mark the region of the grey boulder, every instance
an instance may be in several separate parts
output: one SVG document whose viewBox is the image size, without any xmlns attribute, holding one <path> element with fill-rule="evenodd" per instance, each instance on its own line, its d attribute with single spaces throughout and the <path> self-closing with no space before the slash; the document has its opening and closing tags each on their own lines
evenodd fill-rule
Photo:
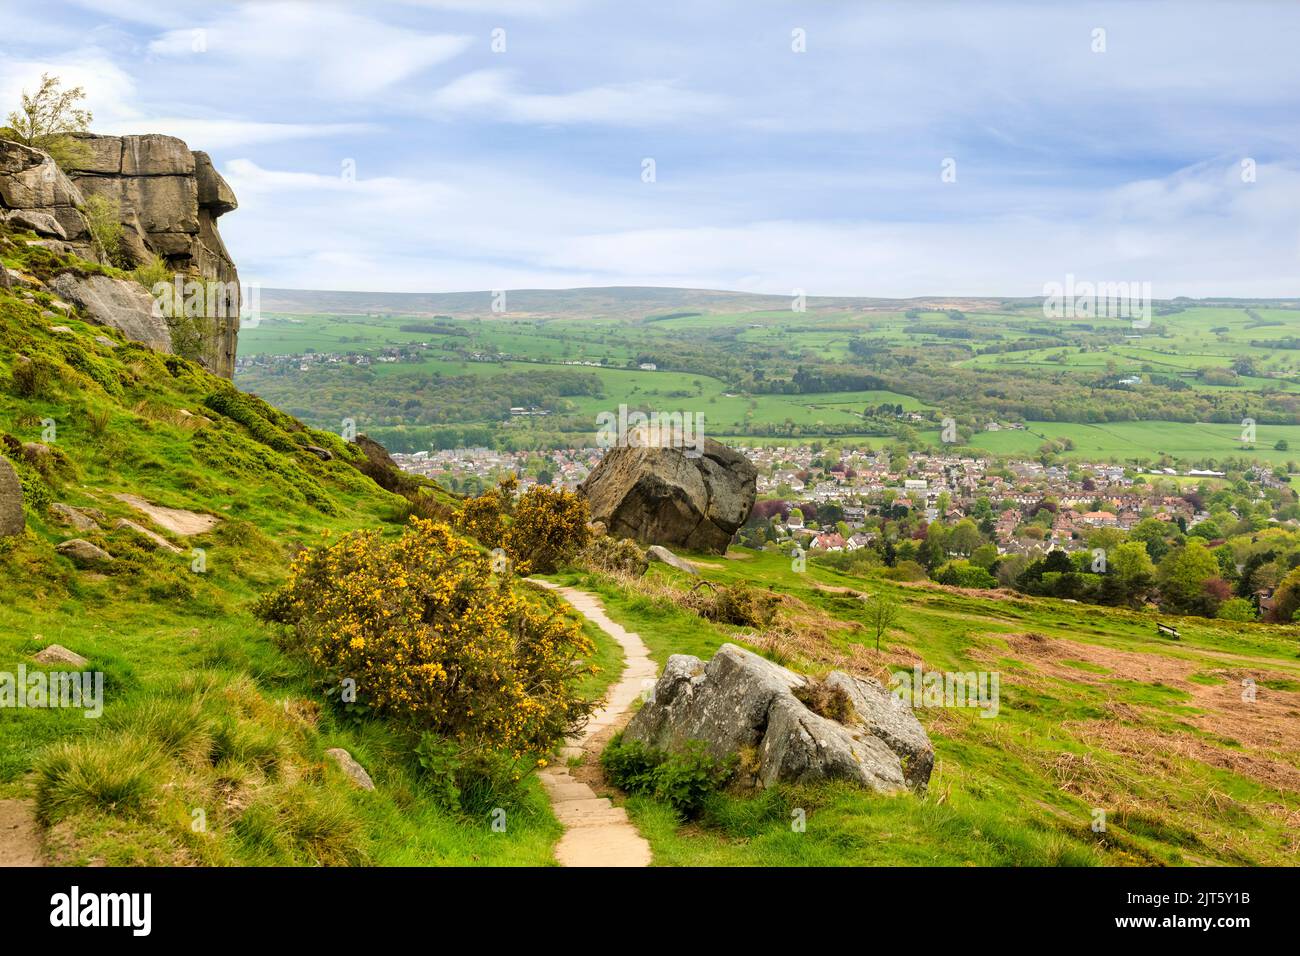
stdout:
<svg viewBox="0 0 1300 956">
<path fill-rule="evenodd" d="M 684 654 L 670 657 L 650 699 L 629 722 L 623 740 L 670 752 L 680 752 L 692 741 L 701 741 L 709 755 L 721 760 L 746 753 L 747 783 L 765 788 L 781 782 L 805 783 L 846 779 L 874 792 L 925 791 L 933 763 L 933 747 L 909 707 L 877 683 L 835 671 L 826 683 L 843 688 L 854 712 L 845 724 L 812 712 L 796 695 L 810 680 L 734 644 L 724 644 L 708 663 Z"/>
<path fill-rule="evenodd" d="M 80 567 L 92 567 L 114 561 L 112 556 L 102 549 L 90 542 L 83 539 L 69 539 L 56 546 L 56 552 L 68 557 Z"/>
<path fill-rule="evenodd" d="M 649 561 L 659 562 L 694 575 L 698 574 L 696 568 L 688 561 L 679 557 L 669 550 L 661 545 L 652 545 L 647 550 L 646 556 Z"/>
<path fill-rule="evenodd" d="M 375 785 L 367 772 L 351 755 L 348 751 L 342 748 L 332 748 L 325 751 L 327 757 L 331 757 L 354 785 L 361 789 L 375 791 Z"/>
<path fill-rule="evenodd" d="M 712 439 L 703 439 L 697 455 L 670 445 L 641 444 L 634 441 L 609 449 L 577 490 L 587 501 L 592 519 L 604 523 L 611 536 L 632 538 L 646 545 L 656 544 L 703 552 L 724 553 L 733 536 L 749 516 L 756 497 L 757 470 L 744 455 Z"/>
<path fill-rule="evenodd" d="M 7 537 L 21 534 L 25 528 L 25 515 L 23 507 L 23 497 L 21 483 L 13 466 L 7 459 L 0 458 L 0 537 Z"/>
<path fill-rule="evenodd" d="M 59 295 L 78 306 L 87 317 L 102 325 L 117 329 L 127 337 L 162 352 L 172 352 L 172 339 L 169 326 L 165 318 L 155 314 L 153 298 L 136 283 L 100 275 L 79 276 L 73 273 L 63 273 L 54 277 L 49 284 Z"/>
</svg>

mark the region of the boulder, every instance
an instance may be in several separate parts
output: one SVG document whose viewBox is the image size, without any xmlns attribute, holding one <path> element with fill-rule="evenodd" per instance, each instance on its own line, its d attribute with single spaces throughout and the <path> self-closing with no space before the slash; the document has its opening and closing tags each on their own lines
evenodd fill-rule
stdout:
<svg viewBox="0 0 1300 956">
<path fill-rule="evenodd" d="M 84 204 L 84 198 L 78 187 L 58 167 L 50 156 L 40 150 L 5 140 L 0 140 L 0 202 L 9 209 L 51 212 L 56 207 L 75 208 Z"/>
<path fill-rule="evenodd" d="M 147 540 L 154 550 L 164 550 L 176 554 L 184 553 L 181 549 L 155 532 L 144 527 L 126 518 L 119 518 L 114 524 L 114 529 L 125 529 Z"/>
<path fill-rule="evenodd" d="M 925 790 L 933 763 L 933 750 L 923 729 L 905 702 L 887 694 L 879 684 L 836 671 L 825 683 L 845 690 L 854 713 L 845 724 L 816 713 L 795 695 L 810 680 L 736 645 L 725 643 L 708 663 L 684 654 L 670 657 L 650 699 L 631 720 L 624 733 L 624 740 L 667 751 L 682 751 L 690 741 L 702 741 L 709 755 L 721 760 L 747 752 L 748 783 L 766 788 L 780 782 L 852 781 L 873 791 Z"/>
<path fill-rule="evenodd" d="M 81 669 L 87 667 L 89 663 L 87 659 L 58 644 L 52 644 L 36 654 L 34 658 L 37 662 L 49 666 L 61 665 L 77 669 Z"/>
<path fill-rule="evenodd" d="M 86 193 L 108 195 L 119 203 L 124 227 L 123 252 L 137 264 L 156 254 L 174 271 L 193 274 L 206 283 L 216 281 L 238 290 L 236 267 L 218 232 L 216 219 L 238 207 L 234 194 L 205 153 L 190 150 L 180 138 L 161 135 L 104 136 L 79 133 L 79 137 L 90 149 L 92 157 L 69 173 L 74 183 Z M 231 378 L 236 354 L 240 304 L 238 293 L 224 297 L 203 335 L 202 359 L 215 373 Z"/>
<path fill-rule="evenodd" d="M 335 761 L 355 786 L 367 790 L 375 791 L 375 785 L 366 770 L 344 748 L 332 748 L 325 751 L 326 755 Z"/>
<path fill-rule="evenodd" d="M 698 574 L 697 568 L 689 562 L 679 557 L 661 545 L 652 545 L 647 550 L 646 556 L 648 560 L 662 563 L 694 575 Z"/>
<path fill-rule="evenodd" d="M 51 213 L 30 209 L 16 209 L 14 210 L 0 210 L 0 222 L 4 222 L 16 228 L 29 230 L 38 234 L 66 240 L 68 237 L 63 226 L 55 216 Z"/>
<path fill-rule="evenodd" d="M 63 273 L 54 277 L 49 284 L 53 290 L 79 307 L 88 318 L 102 325 L 117 329 L 129 338 L 162 352 L 172 352 L 172 339 L 170 329 L 164 317 L 154 314 L 154 302 L 151 296 L 135 282 L 101 275 L 79 276 L 73 273 Z"/>
<path fill-rule="evenodd" d="M 82 509 L 62 503 L 54 503 L 49 506 L 50 513 L 60 522 L 81 531 L 89 531 L 98 530 L 99 524 L 94 515 L 99 515 L 99 520 L 103 520 L 103 514 L 92 509 Z"/>
<path fill-rule="evenodd" d="M 68 557 L 80 567 L 91 567 L 108 563 L 113 561 L 112 556 L 102 549 L 88 541 L 81 539 L 69 539 L 56 546 L 56 552 Z"/>
<path fill-rule="evenodd" d="M 25 515 L 23 507 L 23 497 L 21 483 L 13 466 L 7 459 L 0 458 L 0 537 L 7 537 L 23 533 L 25 526 Z"/>
<path fill-rule="evenodd" d="M 757 471 L 744 455 L 712 439 L 704 439 L 699 454 L 694 457 L 683 448 L 631 443 L 610 449 L 577 489 L 586 500 L 593 520 L 603 522 L 612 536 L 633 538 L 643 544 L 672 546 L 697 551 L 724 553 L 735 532 L 747 519 L 755 501 Z"/>
<path fill-rule="evenodd" d="M 136 509 L 157 525 L 172 533 L 182 537 L 206 533 L 214 528 L 221 520 L 216 516 L 157 505 L 135 495 L 124 493 L 115 493 L 114 497 Z"/>
</svg>

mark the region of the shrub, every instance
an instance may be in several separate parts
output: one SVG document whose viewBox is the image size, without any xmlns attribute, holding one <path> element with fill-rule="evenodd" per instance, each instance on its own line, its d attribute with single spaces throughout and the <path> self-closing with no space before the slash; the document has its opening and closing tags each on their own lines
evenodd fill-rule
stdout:
<svg viewBox="0 0 1300 956">
<path fill-rule="evenodd" d="M 577 563 L 588 570 L 600 572 L 625 574 L 634 577 L 640 577 L 645 574 L 648 568 L 648 560 L 645 552 L 634 540 L 623 538 L 614 538 L 607 535 L 594 536 L 577 557 Z"/>
<path fill-rule="evenodd" d="M 58 380 L 59 370 L 56 364 L 41 356 L 33 359 L 20 355 L 15 362 L 11 371 L 12 389 L 15 394 L 24 398 L 45 398 L 50 397 L 51 386 Z"/>
<path fill-rule="evenodd" d="M 518 759 L 499 751 L 477 747 L 468 748 L 434 734 L 424 733 L 415 752 L 420 768 L 438 803 L 446 809 L 463 813 L 467 816 L 479 818 L 499 807 L 506 809 L 518 806 L 523 798 L 519 783 L 525 771 Z"/>
<path fill-rule="evenodd" d="M 881 573 L 884 578 L 895 581 L 919 581 L 928 579 L 928 575 L 923 566 L 914 561 L 905 560 L 898 562 L 895 567 L 889 568 Z"/>
<path fill-rule="evenodd" d="M 775 594 L 759 591 L 743 583 L 732 584 L 716 588 L 708 582 L 699 582 L 686 594 L 684 603 L 706 619 L 719 623 L 764 629 L 773 623 L 779 599 Z"/>
<path fill-rule="evenodd" d="M 552 573 L 563 562 L 572 558 L 590 539 L 587 506 L 576 493 L 536 484 L 515 503 L 513 497 L 516 482 L 512 475 L 484 494 L 466 501 L 456 521 L 457 528 L 474 537 L 487 548 L 503 548 L 520 573 Z"/>
<path fill-rule="evenodd" d="M 703 741 L 688 741 L 683 751 L 671 754 L 645 746 L 638 742 L 623 742 L 623 734 L 614 737 L 601 755 L 601 765 L 609 781 L 630 794 L 650 796 L 669 804 L 676 812 L 688 819 L 698 815 L 709 797 L 724 787 L 734 774 L 735 760 L 720 761 L 710 756 Z"/>
<path fill-rule="evenodd" d="M 559 613 L 542 611 L 512 590 L 509 576 L 493 578 L 488 556 L 444 525 L 415 518 L 396 541 L 385 541 L 376 531 L 351 532 L 333 546 L 306 550 L 293 562 L 287 583 L 258 602 L 257 615 L 293 626 L 289 642 L 335 678 L 356 680 L 357 697 L 380 713 L 465 745 L 478 744 L 519 755 L 549 750 L 560 738 L 576 730 L 593 706 L 578 697 L 577 683 L 590 669 L 579 662 L 594 651 L 578 625 Z"/>
<path fill-rule="evenodd" d="M 473 537 L 486 547 L 495 549 L 503 546 L 505 537 L 505 517 L 513 509 L 513 491 L 517 484 L 515 477 L 511 476 L 499 482 L 498 486 L 464 502 L 455 520 L 455 528 Z"/>
<path fill-rule="evenodd" d="M 997 579 L 985 569 L 966 560 L 954 560 L 946 563 L 935 573 L 935 580 L 941 584 L 967 588 L 996 588 L 998 584 Z"/>
<path fill-rule="evenodd" d="M 1233 598 L 1222 603 L 1217 610 L 1217 618 L 1224 620 L 1243 622 L 1255 621 L 1257 614 L 1253 602 L 1244 598 Z"/>
<path fill-rule="evenodd" d="M 93 241 L 101 253 L 111 264 L 122 265 L 122 251 L 121 247 L 123 231 L 120 208 L 116 201 L 103 195 L 90 195 L 86 200 L 81 210 L 85 218 Z"/>
<path fill-rule="evenodd" d="M 587 503 L 575 493 L 542 485 L 535 485 L 519 499 L 507 534 L 505 547 L 515 562 L 534 572 L 553 573 L 559 564 L 573 557 L 589 540 Z"/>
<path fill-rule="evenodd" d="M 172 281 L 174 275 L 164 260 L 156 254 L 152 254 L 148 260 L 135 267 L 131 272 L 131 277 L 147 290 L 151 292 L 158 283 Z"/>
</svg>

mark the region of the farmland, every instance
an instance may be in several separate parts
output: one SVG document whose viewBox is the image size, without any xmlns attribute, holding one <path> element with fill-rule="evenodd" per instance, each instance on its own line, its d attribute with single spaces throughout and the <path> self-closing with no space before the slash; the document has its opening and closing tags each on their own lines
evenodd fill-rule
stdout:
<svg viewBox="0 0 1300 956">
<path fill-rule="evenodd" d="M 1157 302 L 1147 324 L 1106 317 L 1047 318 L 1039 300 L 806 300 L 680 290 L 604 290 L 510 293 L 511 310 L 493 314 L 488 293 L 419 296 L 331 293 L 269 293 L 262 319 L 241 331 L 239 383 L 324 428 L 345 418 L 402 446 L 410 429 L 432 445 L 456 443 L 469 432 L 507 448 L 587 444 L 598 414 L 618 407 L 702 415 L 707 433 L 732 442 L 781 443 L 792 439 L 870 445 L 902 440 L 918 447 L 938 443 L 944 418 L 960 425 L 959 445 L 997 455 L 1037 455 L 1046 442 L 1058 442 L 1057 454 L 1129 462 L 1175 459 L 1199 464 L 1239 455 L 1283 467 L 1300 441 L 1300 312 L 1294 302 Z M 1241 440 L 1246 419 L 1257 422 L 1253 441 Z M 526 421 L 509 411 L 522 405 L 530 411 Z M 989 430 L 990 422 L 1025 426 Z"/>
</svg>

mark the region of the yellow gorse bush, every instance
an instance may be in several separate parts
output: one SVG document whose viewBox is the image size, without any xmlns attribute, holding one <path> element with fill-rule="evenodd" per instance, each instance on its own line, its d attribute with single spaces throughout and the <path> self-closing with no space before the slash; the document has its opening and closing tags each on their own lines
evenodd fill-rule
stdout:
<svg viewBox="0 0 1300 956">
<path fill-rule="evenodd" d="M 493 575 L 490 558 L 444 524 L 413 517 L 401 538 L 386 541 L 374 531 L 350 532 L 331 546 L 306 550 L 294 561 L 287 583 L 258 603 L 258 615 L 291 626 L 291 641 L 336 679 L 355 679 L 358 699 L 383 714 L 445 737 L 520 755 L 545 751 L 581 724 L 592 707 L 576 695 L 576 681 L 591 668 L 581 662 L 594 648 L 573 620 L 532 603 L 514 590 L 510 575 Z"/>
<path fill-rule="evenodd" d="M 455 519 L 457 528 L 489 548 L 502 548 L 515 565 L 518 573 L 551 573 L 587 545 L 592 535 L 588 527 L 589 512 L 585 501 L 575 493 L 542 485 L 534 485 L 515 502 L 513 495 L 518 481 L 509 475 L 497 487 L 466 501 Z"/>
</svg>

